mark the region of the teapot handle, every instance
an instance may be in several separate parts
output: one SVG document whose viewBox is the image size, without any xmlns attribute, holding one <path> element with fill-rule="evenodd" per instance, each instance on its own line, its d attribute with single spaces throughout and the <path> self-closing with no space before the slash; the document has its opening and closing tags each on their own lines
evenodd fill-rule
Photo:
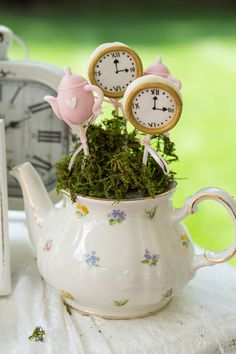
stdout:
<svg viewBox="0 0 236 354">
<path fill-rule="evenodd" d="M 174 212 L 174 221 L 177 222 L 183 220 L 186 216 L 196 213 L 198 204 L 205 200 L 213 200 L 221 204 L 226 208 L 230 215 L 233 221 L 234 225 L 235 233 L 235 237 L 232 245 L 227 249 L 222 251 L 216 252 L 205 250 L 203 254 L 199 255 L 195 255 L 193 266 L 194 270 L 196 270 L 204 266 L 207 266 L 222 263 L 227 261 L 236 255 L 236 201 L 228 193 L 221 189 L 215 188 L 205 188 L 196 193 L 195 195 L 190 197 L 187 199 L 183 208 L 177 209 Z"/>
<path fill-rule="evenodd" d="M 92 112 L 94 116 L 93 121 L 101 114 L 102 114 L 101 107 L 104 100 L 104 95 L 102 90 L 98 87 L 94 85 L 89 84 L 85 86 L 85 90 L 88 91 L 94 91 L 97 95 L 96 101 L 95 102 L 92 108 Z"/>
</svg>

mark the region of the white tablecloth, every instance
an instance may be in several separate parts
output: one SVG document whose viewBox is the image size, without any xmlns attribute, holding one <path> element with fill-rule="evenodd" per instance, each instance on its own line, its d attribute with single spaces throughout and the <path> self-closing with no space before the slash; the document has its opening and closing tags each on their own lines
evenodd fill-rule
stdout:
<svg viewBox="0 0 236 354">
<path fill-rule="evenodd" d="M 38 272 L 35 259 L 27 238 L 27 232 L 24 220 L 19 219 L 10 222 L 12 273 L 12 296 L 0 298 L 0 354 L 30 354 L 39 353 L 48 354 L 92 353 L 107 354 L 113 353 L 124 354 L 144 354 L 148 353 L 163 354 L 201 354 L 236 353 L 236 269 L 227 265 L 221 265 L 201 269 L 196 276 L 179 296 L 174 297 L 172 301 L 165 310 L 154 316 L 133 320 L 122 320 L 116 321 L 80 315 L 76 310 L 72 310 L 72 316 L 67 312 L 58 294 L 42 280 Z M 37 325 L 43 327 L 46 333 L 44 342 L 35 342 L 28 339 Z"/>
</svg>

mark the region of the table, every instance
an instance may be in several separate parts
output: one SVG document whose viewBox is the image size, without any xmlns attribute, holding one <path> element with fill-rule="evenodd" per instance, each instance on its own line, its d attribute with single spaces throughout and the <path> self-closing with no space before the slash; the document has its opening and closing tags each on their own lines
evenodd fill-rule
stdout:
<svg viewBox="0 0 236 354">
<path fill-rule="evenodd" d="M 78 354 L 82 353 L 91 354 L 152 354 L 203 354 L 236 353 L 236 269 L 228 265 L 219 265 L 201 269 L 180 295 L 175 296 L 165 310 L 156 315 L 140 319 L 130 320 L 105 320 L 100 318 L 84 316 L 72 309 L 72 316 L 68 313 L 57 292 L 44 282 L 38 273 L 35 256 L 28 240 L 23 211 L 19 214 L 10 212 L 10 233 L 12 273 L 12 296 L 0 298 L 0 354 L 71 354 Z M 28 338 L 32 333 L 36 326 L 41 326 L 46 332 L 44 342 L 30 341 Z"/>
</svg>

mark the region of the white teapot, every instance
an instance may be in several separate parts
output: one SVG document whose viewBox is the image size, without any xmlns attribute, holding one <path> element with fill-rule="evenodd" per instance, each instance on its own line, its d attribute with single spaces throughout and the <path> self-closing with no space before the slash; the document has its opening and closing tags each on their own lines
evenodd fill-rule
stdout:
<svg viewBox="0 0 236 354">
<path fill-rule="evenodd" d="M 172 198 L 176 187 L 175 183 L 169 191 L 154 198 L 123 200 L 118 203 L 112 200 L 78 196 L 76 203 L 72 203 L 67 194 L 65 205 L 60 208 L 54 207 L 39 176 L 30 163 L 25 163 L 14 168 L 12 173 L 18 180 L 21 185 L 23 192 L 30 236 L 36 252 L 39 271 L 43 278 L 61 293 L 64 300 L 70 305 L 83 313 L 114 319 L 136 318 L 156 313 L 168 303 L 176 292 L 178 292 L 194 277 L 196 270 L 204 266 L 225 262 L 236 254 L 236 239 L 230 248 L 221 252 L 214 252 L 206 251 L 201 255 L 195 255 L 189 233 L 181 222 L 187 215 L 195 212 L 198 204 L 205 199 L 212 199 L 224 205 L 232 217 L 235 227 L 236 203 L 232 197 L 222 190 L 214 188 L 203 189 L 187 200 L 183 208 L 175 209 L 172 204 Z"/>
</svg>

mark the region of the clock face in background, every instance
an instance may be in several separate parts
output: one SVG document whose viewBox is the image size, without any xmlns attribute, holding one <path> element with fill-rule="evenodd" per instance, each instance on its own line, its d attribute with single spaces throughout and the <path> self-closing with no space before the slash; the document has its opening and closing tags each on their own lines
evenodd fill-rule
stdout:
<svg viewBox="0 0 236 354">
<path fill-rule="evenodd" d="M 68 127 L 55 116 L 50 106 L 43 98 L 46 95 L 56 95 L 55 91 L 42 83 L 31 81 L 23 81 L 11 79 L 0 79 L 0 118 L 5 120 L 6 143 L 7 155 L 7 165 L 8 171 L 17 165 L 29 160 L 39 173 L 48 191 L 50 191 L 55 187 L 56 175 L 53 166 L 60 158 L 64 154 L 68 152 L 69 138 Z M 13 177 L 8 174 L 8 191 L 9 197 L 22 197 L 21 189 L 18 183 Z"/>
<path fill-rule="evenodd" d="M 94 58 L 89 67 L 89 73 L 90 81 L 100 87 L 103 91 L 105 96 L 110 97 L 122 97 L 125 91 L 129 84 L 133 82 L 136 78 L 142 75 L 142 64 L 139 58 L 136 53 L 132 50 L 128 48 L 124 47 L 120 49 L 112 47 L 105 50 Z"/>
<path fill-rule="evenodd" d="M 134 93 L 131 93 L 128 105 L 132 106 L 127 113 L 127 117 L 137 129 L 146 133 L 154 134 L 163 133 L 173 128 L 180 118 L 182 107 L 182 102 L 174 89 L 165 85 L 156 86 L 149 85 L 142 85 L 142 88 L 136 89 Z"/>
</svg>

